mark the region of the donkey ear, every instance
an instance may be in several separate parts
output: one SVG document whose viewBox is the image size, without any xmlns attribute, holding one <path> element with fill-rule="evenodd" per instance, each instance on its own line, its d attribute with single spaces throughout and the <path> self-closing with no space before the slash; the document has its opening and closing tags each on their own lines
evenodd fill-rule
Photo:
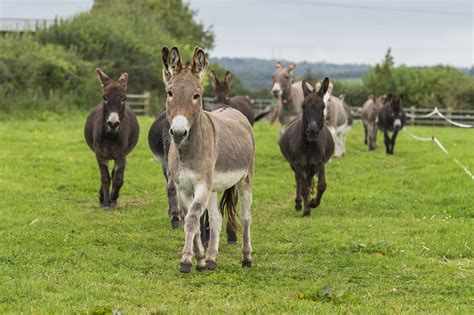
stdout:
<svg viewBox="0 0 474 315">
<path fill-rule="evenodd" d="M 125 90 L 127 89 L 128 79 L 128 74 L 126 73 L 122 73 L 118 80 L 118 82 L 122 85 Z"/>
<path fill-rule="evenodd" d="M 171 75 L 171 76 L 177 73 L 179 73 L 182 69 L 182 61 L 180 53 L 178 48 L 176 46 L 174 47 L 173 47 L 169 53 L 168 60 L 168 68 Z"/>
<path fill-rule="evenodd" d="M 171 73 L 169 67 L 169 57 L 170 51 L 168 47 L 166 46 L 165 45 L 162 49 L 162 53 L 163 69 L 163 80 L 166 84 L 171 78 Z"/>
<path fill-rule="evenodd" d="M 319 81 L 315 83 L 315 91 L 318 91 L 321 87 L 321 82 Z"/>
<path fill-rule="evenodd" d="M 105 87 L 110 81 L 110 79 L 107 74 L 104 73 L 100 68 L 96 68 L 96 72 L 100 81 L 101 81 L 102 86 Z"/>
<path fill-rule="evenodd" d="M 224 80 L 227 85 L 230 85 L 232 79 L 232 75 L 230 71 L 226 71 Z"/>
<path fill-rule="evenodd" d="M 191 68 L 192 72 L 197 78 L 201 80 L 207 70 L 208 65 L 208 61 L 204 51 L 201 47 L 196 47 L 193 58 L 192 66 Z"/>
<path fill-rule="evenodd" d="M 324 97 L 324 96 L 327 92 L 329 88 L 329 79 L 327 76 L 323 81 L 320 88 L 318 89 L 317 93 L 320 97 Z"/>
<path fill-rule="evenodd" d="M 388 93 L 386 96 L 385 101 L 388 102 L 392 101 L 393 97 L 392 93 Z"/>
<path fill-rule="evenodd" d="M 218 82 L 219 84 L 219 79 L 217 73 L 213 70 L 211 70 L 209 74 L 210 79 L 212 86 L 214 86 L 215 87 Z"/>
<path fill-rule="evenodd" d="M 313 92 L 310 88 L 310 86 L 304 79 L 302 82 L 302 88 L 304 95 L 305 98 L 310 94 Z"/>
<path fill-rule="evenodd" d="M 277 70 L 281 69 L 282 65 L 280 61 L 278 61 L 275 65 L 275 70 Z"/>
<path fill-rule="evenodd" d="M 287 67 L 289 73 L 292 74 L 293 70 L 297 67 L 296 66 L 295 64 L 292 64 Z"/>
</svg>

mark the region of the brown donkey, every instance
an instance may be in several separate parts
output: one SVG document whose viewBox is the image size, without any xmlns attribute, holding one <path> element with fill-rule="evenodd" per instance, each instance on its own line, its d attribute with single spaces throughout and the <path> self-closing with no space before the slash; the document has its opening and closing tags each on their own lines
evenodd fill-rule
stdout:
<svg viewBox="0 0 474 315">
<path fill-rule="evenodd" d="M 235 109 L 228 107 L 211 112 L 204 112 L 202 102 L 202 79 L 208 67 L 208 61 L 203 49 L 196 47 L 192 63 L 182 64 L 180 53 L 177 47 L 170 49 L 164 47 L 162 51 L 163 66 L 163 75 L 167 93 L 166 114 L 170 127 L 171 141 L 168 160 L 169 171 L 176 186 L 179 205 L 182 211 L 186 213 L 184 227 L 186 236 L 182 255 L 180 271 L 187 273 L 191 271 L 193 250 L 197 261 L 196 270 L 215 269 L 222 221 L 222 216 L 218 209 L 217 192 L 224 191 L 223 202 L 221 202 L 221 211 L 225 208 L 230 221 L 236 225 L 235 216 L 237 196 L 240 196 L 241 220 L 243 232 L 242 254 L 242 266 L 252 266 L 250 234 L 253 169 L 254 159 L 254 141 L 252 128 L 245 116 Z M 207 206 L 209 211 L 210 225 L 210 238 L 206 256 L 200 237 L 200 218 Z"/>
<path fill-rule="evenodd" d="M 92 110 L 87 118 L 84 130 L 85 140 L 89 146 L 95 153 L 101 176 L 101 186 L 99 190 L 99 199 L 101 206 L 105 209 L 115 207 L 119 196 L 119 192 L 124 182 L 124 175 L 127 154 L 131 152 L 137 143 L 139 135 L 139 126 L 136 117 L 127 103 L 126 98 L 126 93 L 128 78 L 127 73 L 123 73 L 118 80 L 112 80 L 101 70 L 97 68 L 96 72 L 102 84 L 103 88 L 102 101 Z M 110 176 L 108 165 L 110 160 L 114 160 L 114 167 Z M 112 180 L 112 190 L 110 194 L 110 186 Z"/>
<path fill-rule="evenodd" d="M 325 104 L 323 98 L 327 91 L 329 84 L 329 79 L 325 78 L 320 89 L 316 92 L 312 92 L 307 86 L 305 81 L 302 82 L 302 87 L 305 97 L 302 106 L 303 113 L 292 121 L 288 125 L 279 142 L 281 152 L 290 165 L 295 174 L 295 179 L 297 187 L 295 203 L 296 211 L 301 210 L 301 202 L 303 198 L 304 208 L 303 216 L 309 216 L 312 208 L 316 208 L 320 203 L 323 194 L 326 189 L 325 170 L 325 165 L 329 160 L 334 152 L 335 144 L 329 130 L 325 125 L 325 120 L 324 116 Z M 315 199 L 309 201 L 310 195 L 313 185 L 313 176 L 318 175 L 317 194 Z"/>
<path fill-rule="evenodd" d="M 210 72 L 211 83 L 214 89 L 214 104 L 207 104 L 207 107 L 212 110 L 223 105 L 226 105 L 238 110 L 245 115 L 251 125 L 253 126 L 255 121 L 253 106 L 249 98 L 245 96 L 239 95 L 230 97 L 230 89 L 232 77 L 231 73 L 228 71 L 225 73 L 224 80 L 220 80 L 217 74 L 213 71 Z"/>
</svg>

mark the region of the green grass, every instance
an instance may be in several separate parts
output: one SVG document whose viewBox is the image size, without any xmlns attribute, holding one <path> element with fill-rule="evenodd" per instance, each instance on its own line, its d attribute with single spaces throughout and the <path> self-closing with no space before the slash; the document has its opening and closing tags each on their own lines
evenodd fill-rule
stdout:
<svg viewBox="0 0 474 315">
<path fill-rule="evenodd" d="M 184 237 L 182 229 L 172 230 L 167 217 L 164 182 L 159 165 L 152 158 L 146 140 L 151 118 L 141 118 L 141 135 L 139 144 L 129 157 L 118 210 L 102 211 L 98 205 L 99 174 L 94 157 L 82 138 L 84 114 L 40 121 L 4 119 L 0 125 L 0 313 L 63 313 L 120 310 L 126 313 L 190 313 L 372 313 L 449 313 L 472 314 L 474 302 L 473 252 L 474 244 L 474 182 L 451 160 L 454 156 L 474 171 L 474 130 L 439 128 L 434 131 L 451 153 L 450 157 L 441 152 L 435 144 L 415 142 L 404 132 L 399 137 L 394 156 L 385 156 L 380 138 L 377 152 L 367 152 L 362 143 L 362 130 L 360 124 L 355 125 L 348 138 L 348 156 L 331 161 L 327 166 L 328 187 L 320 206 L 308 219 L 294 211 L 294 176 L 280 154 L 277 144 L 277 127 L 258 122 L 255 128 L 257 145 L 252 234 L 254 266 L 250 269 L 240 268 L 240 247 L 221 242 L 218 269 L 214 272 L 179 274 L 178 269 Z M 411 131 L 421 136 L 431 136 L 432 128 L 412 127 Z"/>
</svg>

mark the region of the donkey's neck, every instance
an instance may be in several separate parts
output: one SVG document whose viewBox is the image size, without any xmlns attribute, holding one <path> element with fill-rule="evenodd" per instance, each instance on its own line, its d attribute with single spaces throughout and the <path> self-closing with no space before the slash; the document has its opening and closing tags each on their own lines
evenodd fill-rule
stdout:
<svg viewBox="0 0 474 315">
<path fill-rule="evenodd" d="M 180 161 L 184 162 L 190 159 L 194 159 L 201 153 L 202 149 L 202 143 L 204 139 L 203 132 L 203 119 L 204 113 L 201 109 L 201 111 L 190 129 L 188 138 L 186 139 L 184 143 L 177 145 L 178 152 L 178 156 Z"/>
</svg>

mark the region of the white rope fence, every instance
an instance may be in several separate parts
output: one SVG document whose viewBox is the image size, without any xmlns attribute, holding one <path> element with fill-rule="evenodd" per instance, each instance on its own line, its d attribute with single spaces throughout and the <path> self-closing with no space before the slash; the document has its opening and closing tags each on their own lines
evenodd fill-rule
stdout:
<svg viewBox="0 0 474 315">
<path fill-rule="evenodd" d="M 438 138 L 435 136 L 423 138 L 424 137 L 419 137 L 407 130 L 407 127 L 403 127 L 405 128 L 403 129 L 409 136 L 415 140 L 419 141 L 430 142 L 432 141 L 436 143 L 439 148 L 445 153 L 449 155 L 448 151 Z M 459 165 L 470 178 L 474 181 L 474 176 L 467 167 L 460 162 L 460 161 L 455 158 L 454 157 L 454 162 Z M 437 110 L 437 108 L 434 109 Z"/>
<path fill-rule="evenodd" d="M 435 107 L 432 112 L 431 112 L 427 114 L 418 116 L 407 113 L 406 112 L 407 117 L 412 118 L 427 118 L 437 115 L 449 123 L 455 126 L 462 128 L 473 128 L 474 126 L 453 121 L 445 116 L 445 115 L 441 113 L 437 107 Z"/>
</svg>

